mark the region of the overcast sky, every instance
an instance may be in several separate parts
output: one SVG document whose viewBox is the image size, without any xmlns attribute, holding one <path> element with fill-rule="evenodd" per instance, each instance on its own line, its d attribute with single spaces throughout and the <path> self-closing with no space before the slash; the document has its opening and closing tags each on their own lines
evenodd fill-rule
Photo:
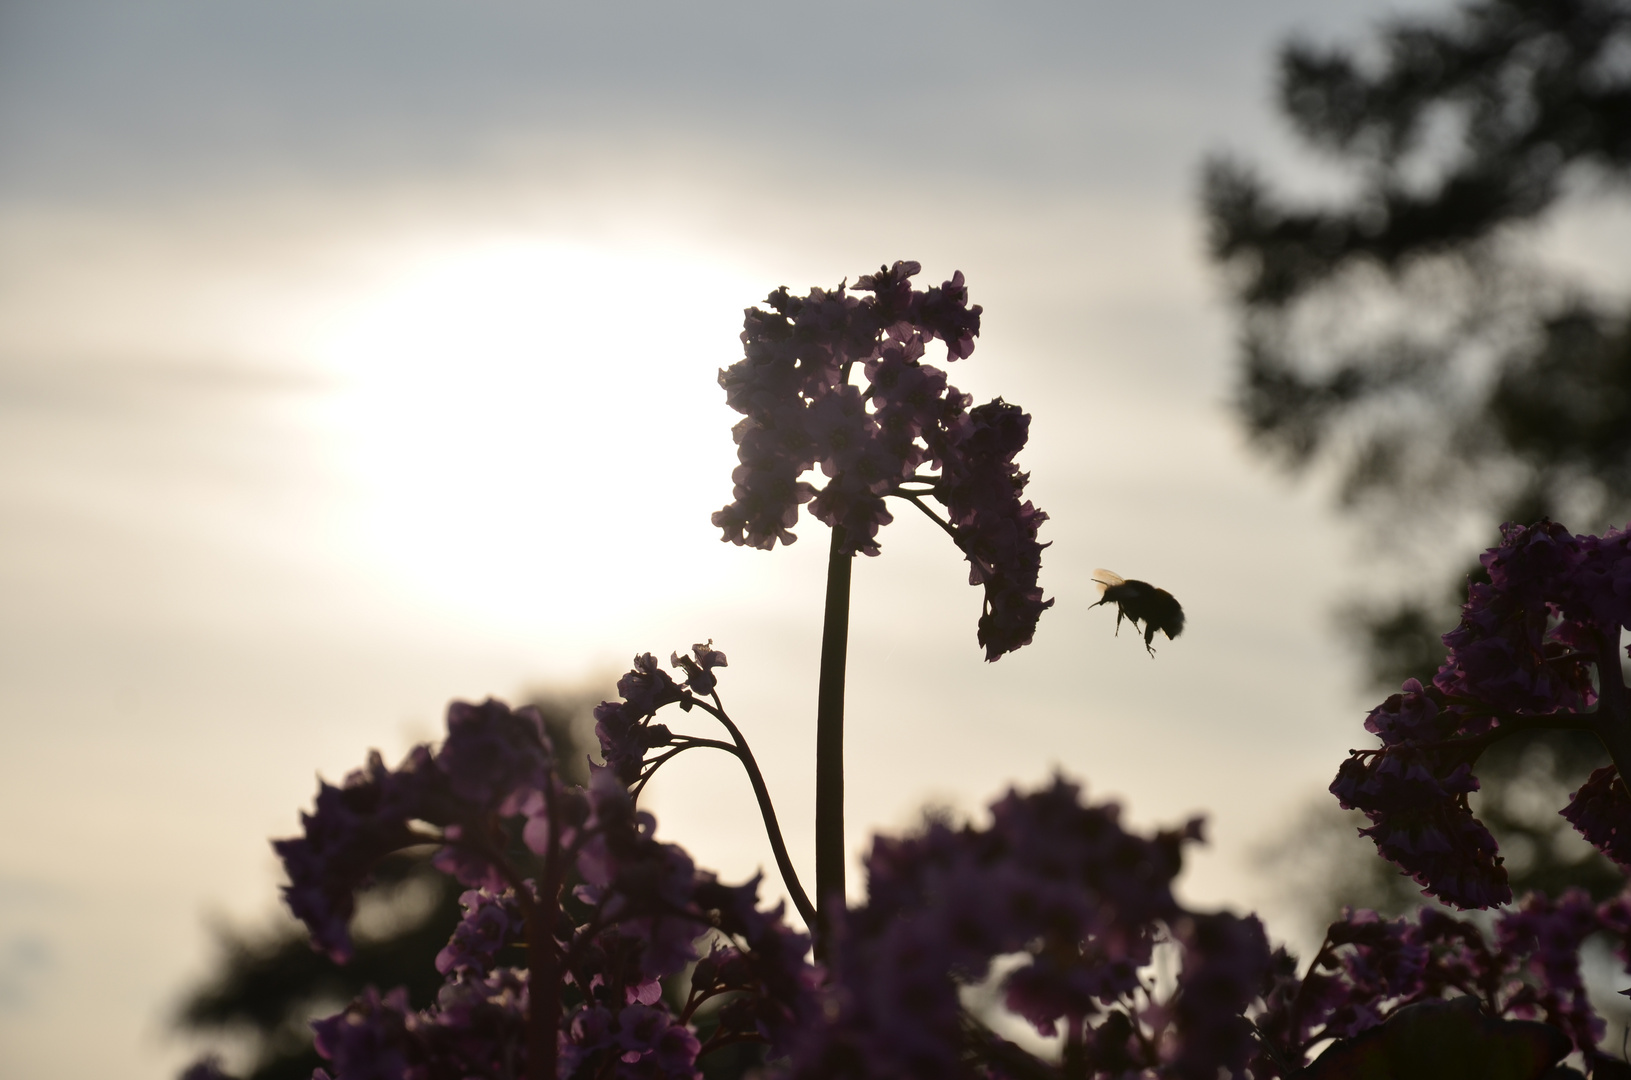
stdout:
<svg viewBox="0 0 1631 1080">
<path fill-rule="evenodd" d="M 318 772 L 337 780 L 377 745 L 391 758 L 435 732 L 447 699 L 609 683 L 637 651 L 667 652 L 710 637 L 732 660 L 720 690 L 758 752 L 796 853 L 807 853 L 824 529 L 805 520 L 797 546 L 767 554 L 720 544 L 707 516 L 728 499 L 734 450 L 715 371 L 738 358 L 741 310 L 775 287 L 829 286 L 901 257 L 920 260 L 931 283 L 961 269 L 987 315 L 977 351 L 951 377 L 980 400 L 1000 394 L 1032 412 L 1031 495 L 1051 516 L 1043 584 L 1058 600 L 1031 647 L 990 666 L 974 642 L 979 600 L 955 551 L 929 523 L 900 516 L 856 574 L 849 727 L 850 844 L 911 823 L 927 801 L 972 814 L 1006 788 L 1064 770 L 1147 825 L 1208 811 L 1215 843 L 1185 874 L 1197 902 L 1243 906 L 1264 898 L 1247 855 L 1324 786 L 1359 731 L 1364 699 L 1329 612 L 1370 570 L 1318 484 L 1295 486 L 1247 453 L 1226 411 L 1232 328 L 1205 256 L 1195 190 L 1203 156 L 1229 150 L 1310 185 L 1327 179 L 1288 144 L 1272 117 L 1272 51 L 1291 32 L 1350 37 L 1396 6 L 1365 2 L 823 4 L 0 0 L 0 814 L 0 1062 L 13 1080 L 170 1076 L 194 1048 L 166 1033 L 169 1010 L 211 961 L 209 919 L 255 927 L 273 917 L 278 873 L 265 838 L 294 832 Z M 690 754 L 650 790 L 662 832 L 732 879 L 771 864 L 740 776 Z M 1167 586 L 1186 604 L 1190 627 L 1153 660 L 1093 602 L 1096 565 Z"/>
</svg>

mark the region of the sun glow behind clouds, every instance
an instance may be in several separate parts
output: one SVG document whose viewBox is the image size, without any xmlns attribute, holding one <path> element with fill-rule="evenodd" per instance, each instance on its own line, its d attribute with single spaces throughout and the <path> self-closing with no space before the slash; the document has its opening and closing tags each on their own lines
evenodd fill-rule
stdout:
<svg viewBox="0 0 1631 1080">
<path fill-rule="evenodd" d="M 687 589 L 722 584 L 663 572 L 696 556 L 702 578 L 731 570 L 712 555 L 720 546 L 705 511 L 726 501 L 734 453 L 716 370 L 736 359 L 741 310 L 766 292 L 764 285 L 715 261 L 667 253 L 632 253 L 539 241 L 503 240 L 446 249 L 416 258 L 327 326 L 312 352 L 342 383 L 331 407 L 347 470 L 361 490 L 364 546 L 375 566 L 439 607 L 523 627 L 609 625 L 618 611 Z"/>
</svg>

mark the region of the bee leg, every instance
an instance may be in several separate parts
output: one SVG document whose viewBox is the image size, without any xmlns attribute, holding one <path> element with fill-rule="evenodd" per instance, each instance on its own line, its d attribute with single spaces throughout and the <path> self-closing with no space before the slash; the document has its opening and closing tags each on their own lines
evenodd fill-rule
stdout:
<svg viewBox="0 0 1631 1080">
<path fill-rule="evenodd" d="M 1144 634 L 1147 652 L 1153 658 L 1155 654 L 1153 648 L 1153 637 L 1158 627 L 1152 621 L 1146 620 L 1145 635 Z"/>
</svg>

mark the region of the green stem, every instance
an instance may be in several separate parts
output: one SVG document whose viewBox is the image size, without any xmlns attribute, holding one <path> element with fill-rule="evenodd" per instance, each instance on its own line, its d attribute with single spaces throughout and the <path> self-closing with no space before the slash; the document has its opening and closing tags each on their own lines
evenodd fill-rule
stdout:
<svg viewBox="0 0 1631 1080">
<path fill-rule="evenodd" d="M 845 903 L 845 862 L 843 741 L 844 695 L 853 554 L 843 553 L 844 533 L 841 526 L 833 527 L 829 559 L 818 692 L 816 752 L 816 848 L 817 956 L 824 959 L 833 910 Z"/>
</svg>

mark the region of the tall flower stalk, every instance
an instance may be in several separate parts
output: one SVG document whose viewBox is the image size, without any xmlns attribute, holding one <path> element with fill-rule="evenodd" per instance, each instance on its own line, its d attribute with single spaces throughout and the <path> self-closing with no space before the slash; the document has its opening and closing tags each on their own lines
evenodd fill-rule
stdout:
<svg viewBox="0 0 1631 1080">
<path fill-rule="evenodd" d="M 732 501 L 712 516 L 726 541 L 767 550 L 792 541 L 801 504 L 831 528 L 817 707 L 816 768 L 816 882 L 819 937 L 845 896 L 844 778 L 844 706 L 852 561 L 855 554 L 878 555 L 878 530 L 893 519 L 884 499 L 892 496 L 909 502 L 949 534 L 970 563 L 970 582 L 986 589 L 976 637 L 991 661 L 1030 642 L 1040 614 L 1050 606 L 1037 582 L 1042 548 L 1036 533 L 1047 515 L 1022 498 L 1028 478 L 1014 463 L 1028 436 L 1029 415 L 999 398 L 979 407 L 948 382 L 945 372 L 921 361 L 932 341 L 943 341 L 949 362 L 972 354 L 982 308 L 970 305 L 960 271 L 940 286 L 920 291 L 911 286 L 920 264 L 900 261 L 847 285 L 794 297 L 784 287 L 744 314 L 744 358 L 718 375 L 729 405 L 745 416 L 732 431 L 739 450 Z M 818 466 L 827 483 L 818 488 L 804 477 Z"/>
<path fill-rule="evenodd" d="M 825 944 L 834 906 L 843 906 L 846 887 L 844 748 L 844 709 L 853 553 L 844 551 L 844 526 L 832 527 L 826 584 L 817 701 L 815 835 L 815 862 L 818 911 L 816 926 L 818 951 L 825 957 Z"/>
</svg>

